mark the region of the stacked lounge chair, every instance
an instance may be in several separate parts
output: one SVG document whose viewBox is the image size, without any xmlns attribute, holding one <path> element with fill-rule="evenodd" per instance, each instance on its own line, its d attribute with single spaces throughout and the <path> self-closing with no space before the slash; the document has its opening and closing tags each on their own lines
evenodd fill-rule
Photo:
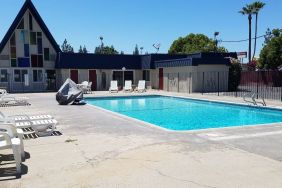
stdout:
<svg viewBox="0 0 282 188">
<path fill-rule="evenodd" d="M 32 116 L 25 115 L 21 115 L 7 116 L 0 112 L 0 121 L 6 123 L 11 123 L 17 128 L 26 129 L 30 128 L 33 130 L 25 133 L 28 134 L 35 132 L 38 136 L 50 136 L 55 130 L 58 123 L 51 115 L 30 115 Z"/>
<path fill-rule="evenodd" d="M 15 97 L 10 95 L 6 90 L 2 89 L 0 89 L 0 106 L 12 106 L 25 105 L 29 105 L 29 101 L 28 103 L 29 98 L 27 97 Z"/>
</svg>

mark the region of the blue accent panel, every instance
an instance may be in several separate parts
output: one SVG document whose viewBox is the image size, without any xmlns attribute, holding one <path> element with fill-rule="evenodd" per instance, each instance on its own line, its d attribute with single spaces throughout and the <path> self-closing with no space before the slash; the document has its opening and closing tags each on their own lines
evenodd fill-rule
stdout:
<svg viewBox="0 0 282 188">
<path fill-rule="evenodd" d="M 24 53 L 25 57 L 29 57 L 30 53 L 29 48 L 29 44 L 24 44 Z"/>
<path fill-rule="evenodd" d="M 37 38 L 37 44 L 38 50 L 38 54 L 43 54 L 43 47 L 42 42 L 42 38 Z"/>
<path fill-rule="evenodd" d="M 30 67 L 30 58 L 18 58 L 18 67 Z"/>
</svg>

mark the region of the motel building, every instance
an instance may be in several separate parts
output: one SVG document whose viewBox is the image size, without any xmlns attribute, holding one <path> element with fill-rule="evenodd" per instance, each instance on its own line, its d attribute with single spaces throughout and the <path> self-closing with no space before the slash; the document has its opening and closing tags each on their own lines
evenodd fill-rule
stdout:
<svg viewBox="0 0 282 188">
<path fill-rule="evenodd" d="M 199 53 L 187 55 L 154 54 L 140 55 L 107 55 L 72 53 L 65 53 L 61 51 L 58 44 L 34 6 L 31 0 L 26 0 L 24 4 L 2 40 L 0 44 L 0 87 L 5 88 L 10 92 L 32 92 L 55 91 L 62 85 L 67 78 L 70 78 L 77 83 L 84 81 L 88 81 L 92 82 L 92 91 L 108 90 L 110 85 L 110 80 L 117 80 L 120 88 L 122 88 L 125 80 L 132 80 L 133 84 L 137 85 L 139 80 L 146 80 L 146 84 L 147 88 L 179 92 L 190 92 L 199 91 L 201 84 L 219 83 L 222 91 L 228 89 L 228 73 L 230 61 L 227 57 L 237 58 L 236 53 Z M 216 81 L 214 76 L 208 76 L 218 72 L 222 73 L 220 78 Z"/>
</svg>

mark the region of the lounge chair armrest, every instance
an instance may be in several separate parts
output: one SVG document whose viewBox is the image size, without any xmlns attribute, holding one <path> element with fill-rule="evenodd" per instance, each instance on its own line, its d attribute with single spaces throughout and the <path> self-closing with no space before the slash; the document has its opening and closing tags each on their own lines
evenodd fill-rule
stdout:
<svg viewBox="0 0 282 188">
<path fill-rule="evenodd" d="M 11 144 L 11 137 L 9 136 L 10 135 L 5 132 L 0 131 L 0 136 L 2 136 L 7 142 L 7 144 Z"/>
</svg>

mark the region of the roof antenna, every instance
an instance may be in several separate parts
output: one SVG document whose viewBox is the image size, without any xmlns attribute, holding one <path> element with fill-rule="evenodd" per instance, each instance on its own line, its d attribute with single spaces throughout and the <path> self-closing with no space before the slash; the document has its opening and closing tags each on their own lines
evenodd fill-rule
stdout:
<svg viewBox="0 0 282 188">
<path fill-rule="evenodd" d="M 153 46 L 156 50 L 156 54 L 159 52 L 161 45 L 160 43 L 155 43 L 157 44 L 153 44 Z"/>
</svg>

